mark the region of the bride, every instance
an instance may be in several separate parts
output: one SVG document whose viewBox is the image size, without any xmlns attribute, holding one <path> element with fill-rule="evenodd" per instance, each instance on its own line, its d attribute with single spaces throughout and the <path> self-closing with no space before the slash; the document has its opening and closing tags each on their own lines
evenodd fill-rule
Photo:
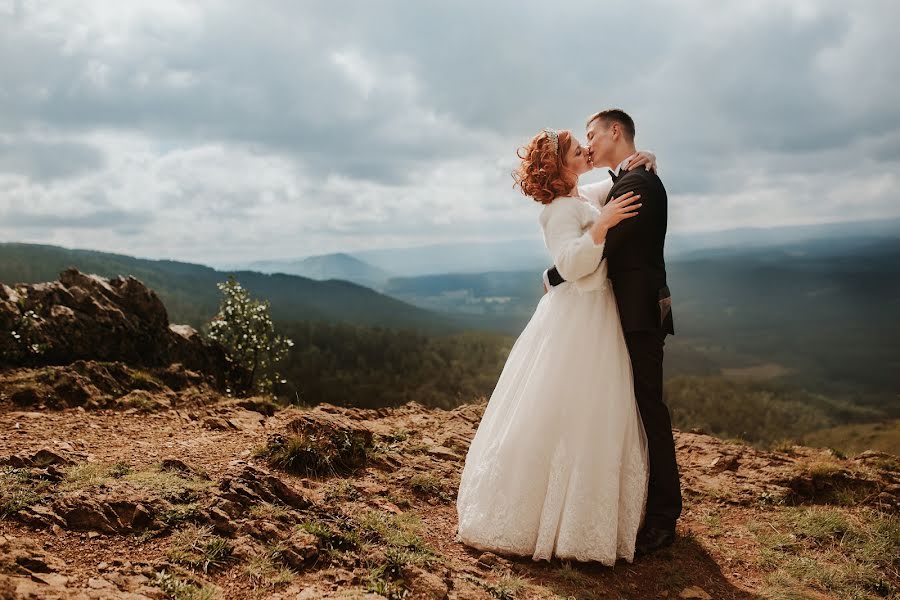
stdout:
<svg viewBox="0 0 900 600">
<path fill-rule="evenodd" d="M 629 192 L 602 204 L 612 184 L 610 180 L 578 188 L 577 177 L 593 168 L 585 148 L 567 131 L 544 129 L 518 154 L 522 161 L 514 176 L 522 192 L 544 205 L 539 218 L 547 248 L 566 282 L 551 289 L 539 302 L 532 317 L 513 346 L 468 451 L 457 496 L 458 529 L 455 540 L 477 549 L 549 560 L 554 557 L 614 565 L 618 557 L 633 562 L 637 532 L 643 521 L 648 479 L 646 437 L 634 395 L 631 366 L 603 252 L 607 230 L 637 214 L 639 197 Z M 628 167 L 654 162 L 653 154 L 637 153 Z"/>
</svg>

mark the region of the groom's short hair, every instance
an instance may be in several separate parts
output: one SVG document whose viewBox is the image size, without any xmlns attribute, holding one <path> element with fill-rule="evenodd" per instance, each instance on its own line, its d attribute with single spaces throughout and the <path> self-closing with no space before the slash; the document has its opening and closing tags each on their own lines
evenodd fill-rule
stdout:
<svg viewBox="0 0 900 600">
<path fill-rule="evenodd" d="M 615 122 L 621 125 L 629 141 L 634 141 L 636 131 L 633 119 L 626 113 L 623 110 L 614 108 L 601 111 L 591 116 L 586 123 L 586 127 L 589 127 L 592 122 L 598 119 L 607 124 Z"/>
</svg>

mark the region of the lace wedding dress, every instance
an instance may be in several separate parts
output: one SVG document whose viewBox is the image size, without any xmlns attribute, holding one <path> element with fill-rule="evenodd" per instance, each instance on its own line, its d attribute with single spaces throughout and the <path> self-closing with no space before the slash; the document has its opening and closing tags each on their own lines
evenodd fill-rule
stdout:
<svg viewBox="0 0 900 600">
<path fill-rule="evenodd" d="M 512 348 L 466 456 L 457 498 L 458 526 L 456 540 L 477 549 L 549 560 L 553 557 L 613 565 L 618 557 L 633 562 L 636 534 L 643 521 L 648 479 L 646 437 L 634 395 L 631 366 L 611 285 L 606 276 L 606 260 L 601 261 L 603 245 L 594 245 L 587 230 L 599 213 L 587 198 L 560 197 L 545 207 L 540 216 L 545 242 L 566 282 L 545 293 L 530 320 Z"/>
</svg>

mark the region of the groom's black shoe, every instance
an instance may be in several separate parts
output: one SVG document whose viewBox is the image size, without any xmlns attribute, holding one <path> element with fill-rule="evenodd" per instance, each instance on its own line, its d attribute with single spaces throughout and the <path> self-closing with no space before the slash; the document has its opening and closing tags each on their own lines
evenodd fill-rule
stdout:
<svg viewBox="0 0 900 600">
<path fill-rule="evenodd" d="M 675 534 L 674 529 L 653 527 L 649 526 L 644 528 L 638 533 L 636 541 L 635 556 L 645 555 L 659 549 L 670 545 L 674 542 Z"/>
</svg>

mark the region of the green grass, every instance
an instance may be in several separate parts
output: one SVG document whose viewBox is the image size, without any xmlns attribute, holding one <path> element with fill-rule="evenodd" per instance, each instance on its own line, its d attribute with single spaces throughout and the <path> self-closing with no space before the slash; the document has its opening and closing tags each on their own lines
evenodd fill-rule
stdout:
<svg viewBox="0 0 900 600">
<path fill-rule="evenodd" d="M 126 481 L 134 488 L 151 492 L 168 501 L 185 503 L 196 499 L 206 490 L 214 486 L 214 482 L 199 478 L 187 478 L 173 471 L 163 471 L 160 464 L 155 464 L 146 469 L 135 471 L 124 462 L 109 463 L 81 463 L 68 468 L 64 479 L 59 486 L 60 491 L 84 489 L 105 485 L 109 485 L 115 481 Z"/>
<path fill-rule="evenodd" d="M 721 536 L 724 532 L 722 526 L 722 520 L 720 515 L 716 511 L 711 511 L 710 513 L 701 518 L 701 522 L 708 527 L 707 536 L 714 538 Z"/>
<path fill-rule="evenodd" d="M 155 465 L 151 468 L 126 474 L 123 479 L 138 489 L 151 491 L 164 499 L 172 501 L 188 501 L 196 499 L 205 491 L 214 486 L 214 482 L 197 477 L 186 478 L 176 472 L 160 470 L 159 465 Z"/>
<path fill-rule="evenodd" d="M 327 519 L 311 517 L 300 523 L 297 527 L 315 536 L 319 541 L 321 547 L 339 553 L 357 550 L 363 545 L 364 541 L 355 523 L 351 519 L 335 516 Z"/>
<path fill-rule="evenodd" d="M 229 560 L 232 550 L 232 546 L 229 540 L 213 534 L 210 526 L 200 526 L 193 524 L 188 524 L 185 528 L 175 532 L 171 537 L 167 557 L 173 562 L 178 563 L 194 569 L 200 569 L 205 573 L 212 569 L 223 567 Z"/>
<path fill-rule="evenodd" d="M 443 560 L 427 544 L 422 536 L 424 525 L 418 516 L 408 513 L 396 514 L 373 510 L 369 510 L 352 516 L 340 513 L 321 514 L 308 517 L 297 527 L 317 537 L 321 554 L 357 566 L 363 566 L 367 571 L 367 590 L 391 598 L 407 598 L 408 590 L 404 589 L 401 572 L 404 566 L 411 565 L 427 568 Z"/>
<path fill-rule="evenodd" d="M 393 432 L 386 434 L 381 435 L 380 438 L 383 442 L 389 445 L 405 441 L 410 437 L 410 433 L 406 430 L 401 428 Z"/>
<path fill-rule="evenodd" d="M 511 573 L 504 573 L 496 583 L 486 581 L 468 574 L 463 574 L 465 578 L 479 586 L 492 596 L 501 600 L 516 600 L 522 592 L 528 587 L 529 583 L 526 579 Z"/>
<path fill-rule="evenodd" d="M 354 487 L 352 480 L 347 479 L 343 479 L 328 486 L 325 493 L 325 501 L 330 502 L 341 500 L 346 500 L 350 501 L 357 500 L 360 496 L 359 490 Z"/>
<path fill-rule="evenodd" d="M 36 476 L 29 468 L 16 468 L 9 466 L 3 466 L 0 470 L 0 518 L 4 519 L 14 514 L 23 508 L 37 504 L 44 500 L 49 493 L 52 486 L 51 482 Z"/>
<path fill-rule="evenodd" d="M 260 518 L 278 520 L 282 520 L 288 518 L 292 512 L 282 506 L 273 504 L 267 502 L 263 502 L 250 507 L 249 514 L 255 518 Z"/>
<path fill-rule="evenodd" d="M 131 370 L 130 374 L 132 382 L 131 388 L 136 389 L 140 389 L 152 391 L 166 389 L 167 386 L 159 379 L 147 372 L 138 370 Z"/>
<path fill-rule="evenodd" d="M 387 493 L 384 498 L 401 509 L 407 509 L 411 508 L 412 504 L 407 498 L 401 497 L 396 495 L 392 493 Z"/>
<path fill-rule="evenodd" d="M 174 504 L 169 508 L 163 511 L 160 515 L 160 519 L 166 526 L 173 527 L 200 517 L 200 509 L 199 504 L 195 502 L 189 503 L 178 503 Z"/>
<path fill-rule="evenodd" d="M 561 579 L 573 585 L 581 586 L 592 583 L 592 579 L 581 571 L 568 560 L 564 560 L 559 568 L 555 569 L 555 574 Z"/>
<path fill-rule="evenodd" d="M 761 568 L 772 571 L 766 580 L 765 598 L 784 598 L 801 597 L 804 589 L 818 589 L 849 600 L 868 600 L 876 598 L 900 598 L 900 516 L 887 514 L 866 508 L 853 510 L 824 506 L 787 507 L 773 513 L 767 522 L 755 524 L 750 527 L 760 545 L 760 553 L 757 561 Z"/>
<path fill-rule="evenodd" d="M 439 478 L 429 473 L 417 473 L 410 478 L 409 483 L 409 487 L 415 492 L 426 497 L 431 496 L 436 497 L 445 502 L 451 500 L 452 497 L 443 481 Z"/>
<path fill-rule="evenodd" d="M 156 578 L 151 582 L 156 586 L 163 590 L 168 596 L 174 600 L 212 600 L 218 596 L 216 589 L 208 586 L 198 586 L 164 570 L 156 573 Z"/>
<path fill-rule="evenodd" d="M 67 468 L 65 476 L 59 487 L 63 490 L 72 490 L 88 488 L 107 483 L 112 480 L 117 480 L 132 472 L 131 467 L 126 463 L 120 461 L 113 463 L 99 463 L 89 462 L 77 464 Z"/>
<path fill-rule="evenodd" d="M 877 483 L 869 480 L 870 475 L 866 469 L 852 470 L 836 462 L 824 461 L 818 461 L 806 465 L 805 470 L 812 480 L 813 497 L 806 497 L 802 495 L 792 499 L 802 501 L 809 500 L 851 507 L 855 506 L 863 502 L 879 490 Z"/>
<path fill-rule="evenodd" d="M 252 556 L 248 562 L 244 565 L 243 570 L 255 588 L 262 587 L 274 587 L 292 581 L 296 576 L 295 572 L 280 562 L 281 547 L 277 545 L 268 545 L 263 553 Z"/>
<path fill-rule="evenodd" d="M 412 551 L 423 555 L 422 559 L 426 562 L 434 556 L 421 536 L 423 525 L 420 518 L 416 515 L 411 513 L 395 514 L 372 510 L 364 514 L 358 521 L 361 529 L 365 532 L 373 534 L 382 542 L 392 548 Z"/>
</svg>

